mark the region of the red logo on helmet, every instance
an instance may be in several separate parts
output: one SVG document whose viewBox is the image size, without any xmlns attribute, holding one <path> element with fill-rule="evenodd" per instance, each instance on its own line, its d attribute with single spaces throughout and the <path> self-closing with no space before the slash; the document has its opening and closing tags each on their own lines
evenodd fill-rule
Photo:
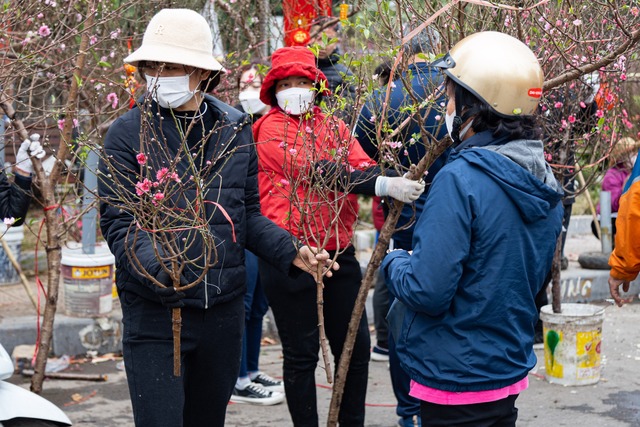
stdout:
<svg viewBox="0 0 640 427">
<path fill-rule="evenodd" d="M 532 88 L 528 90 L 528 96 L 535 98 L 541 98 L 542 94 L 542 88 Z"/>
</svg>

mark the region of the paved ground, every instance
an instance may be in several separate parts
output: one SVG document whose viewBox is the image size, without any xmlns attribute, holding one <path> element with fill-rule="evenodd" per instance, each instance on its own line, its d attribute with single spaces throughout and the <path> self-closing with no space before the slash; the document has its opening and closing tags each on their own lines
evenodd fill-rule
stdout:
<svg viewBox="0 0 640 427">
<path fill-rule="evenodd" d="M 522 394 L 517 403 L 520 410 L 518 426 L 640 426 L 640 304 L 633 304 L 620 308 L 609 306 L 603 300 L 602 279 L 607 273 L 581 270 L 577 261 L 580 254 L 600 250 L 599 242 L 587 233 L 570 233 L 565 252 L 570 260 L 570 269 L 563 272 L 563 296 L 566 301 L 583 300 L 606 307 L 603 329 L 602 366 L 601 378 L 598 384 L 579 387 L 566 387 L 548 383 L 544 378 L 543 350 L 536 350 L 540 362 L 530 374 L 530 388 Z M 80 358 L 68 368 L 66 372 L 101 373 L 109 375 L 106 382 L 46 380 L 43 396 L 65 409 L 75 426 L 97 427 L 133 426 L 124 371 L 118 369 L 119 359 L 102 361 L 95 364 Z M 0 342 L 33 343 L 35 318 L 34 311 L 20 285 L 14 286 L 0 286 Z M 60 351 L 85 347 L 96 339 L 99 344 L 109 341 L 107 347 L 117 347 L 117 331 L 110 330 L 110 325 L 117 327 L 117 303 L 114 307 L 114 323 L 97 328 L 91 319 L 75 319 L 59 316 L 56 320 L 56 328 L 63 336 L 53 343 Z M 369 385 L 367 396 L 367 426 L 393 426 L 397 420 L 395 413 L 395 400 L 392 393 L 386 363 L 371 362 Z M 228 407 L 227 426 L 290 426 L 286 404 L 269 407 L 261 407 L 233 404 Z M 262 369 L 276 377 L 281 376 L 281 351 L 278 345 L 263 346 L 261 361 Z M 322 371 L 318 369 L 317 373 L 319 409 L 322 422 L 326 419 L 331 392 Z M 28 378 L 14 377 L 12 381 L 28 387 Z M 78 340 L 78 328 L 85 335 Z"/>
<path fill-rule="evenodd" d="M 568 387 L 551 384 L 543 379 L 544 369 L 538 366 L 530 373 L 530 388 L 522 393 L 517 403 L 520 412 L 518 426 L 601 426 L 616 427 L 640 425 L 640 327 L 640 304 L 633 304 L 622 308 L 606 307 L 603 329 L 603 366 L 600 382 L 596 385 L 577 387 Z M 88 362 L 74 365 L 68 371 L 87 373 L 106 373 L 109 381 L 100 383 L 62 380 L 47 380 L 42 395 L 63 408 L 77 427 L 128 427 L 133 425 L 124 372 L 117 369 L 117 361 L 106 361 L 94 365 Z M 367 404 L 366 426 L 392 427 L 396 421 L 393 398 L 386 363 L 371 362 Z M 228 407 L 227 426 L 290 426 L 286 403 L 277 406 L 263 407 L 235 404 Z M 281 376 L 281 354 L 279 346 L 264 346 L 261 361 L 262 368 L 271 375 Z M 325 421 L 330 399 L 330 391 L 320 369 L 318 369 L 318 397 L 321 419 Z M 21 382 L 27 387 L 26 379 L 14 377 L 13 382 Z M 542 360 L 542 350 L 536 350 L 538 357 Z"/>
</svg>

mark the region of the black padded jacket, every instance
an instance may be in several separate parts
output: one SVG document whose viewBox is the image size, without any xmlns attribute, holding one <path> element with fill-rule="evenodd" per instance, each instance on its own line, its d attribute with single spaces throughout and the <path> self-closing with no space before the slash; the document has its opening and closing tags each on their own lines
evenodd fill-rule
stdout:
<svg viewBox="0 0 640 427">
<path fill-rule="evenodd" d="M 209 229 L 215 240 L 217 256 L 215 265 L 208 270 L 205 281 L 186 291 L 185 306 L 205 308 L 233 299 L 245 292 L 245 247 L 283 272 L 297 274 L 301 271 L 291 265 L 297 253 L 296 242 L 291 235 L 262 215 L 260 209 L 257 179 L 257 157 L 248 116 L 212 97 L 206 95 L 205 100 L 209 112 L 215 115 L 215 131 L 209 138 L 205 158 L 213 163 L 211 175 L 204 188 Z M 116 260 L 116 281 L 118 289 L 130 291 L 152 300 L 160 301 L 153 290 L 154 284 L 136 271 L 126 252 L 132 251 L 146 271 L 155 276 L 161 268 L 149 238 L 141 234 L 134 247 L 128 248 L 132 240 L 126 233 L 135 226 L 136 220 L 123 206 L 121 195 L 124 189 L 130 200 L 136 196 L 135 184 L 139 179 L 135 171 L 141 170 L 135 156 L 140 153 L 141 110 L 136 107 L 116 120 L 106 135 L 104 146 L 106 160 L 100 161 L 99 192 L 101 199 L 101 230 Z M 165 158 L 167 153 L 177 153 L 181 137 L 169 110 L 159 108 L 154 101 L 148 109 L 155 135 L 163 135 L 167 143 L 167 150 L 148 150 L 148 165 L 161 165 L 174 160 Z M 202 246 L 196 243 L 189 248 L 188 256 L 197 257 L 202 254 Z M 179 159 L 176 172 L 186 174 L 189 162 L 185 159 Z M 198 271 L 187 271 L 186 277 L 189 282 L 197 277 Z M 195 185 L 192 194 L 182 194 L 183 200 L 191 197 L 195 200 Z M 185 201 L 177 200 L 177 207 Z"/>
</svg>

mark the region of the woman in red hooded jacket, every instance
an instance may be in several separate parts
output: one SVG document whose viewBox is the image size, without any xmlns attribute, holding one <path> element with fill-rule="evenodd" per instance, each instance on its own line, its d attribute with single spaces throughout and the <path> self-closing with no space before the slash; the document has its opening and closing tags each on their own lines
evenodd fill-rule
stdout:
<svg viewBox="0 0 640 427">
<path fill-rule="evenodd" d="M 423 184 L 400 177 L 380 176 L 380 171 L 362 149 L 344 122 L 333 115 L 324 114 L 318 106 L 322 97 L 328 94 L 326 76 L 317 68 L 315 55 L 306 47 L 289 47 L 276 50 L 272 57 L 272 68 L 265 77 L 259 99 L 273 108 L 253 126 L 259 160 L 259 190 L 263 214 L 307 244 L 323 248 L 336 257 L 341 267 L 330 279 L 324 278 L 324 325 L 331 350 L 337 364 L 341 354 L 350 319 L 362 277 L 351 241 L 358 212 L 356 193 L 392 197 L 407 202 L 417 199 L 424 190 Z M 315 378 L 319 349 L 318 319 L 316 309 L 316 285 L 312 277 L 288 278 L 265 263 L 260 263 L 260 276 L 275 318 L 284 353 L 283 374 L 288 407 L 295 426 L 318 426 Z M 340 409 L 339 424 L 345 426 L 364 426 L 364 407 L 367 384 L 370 340 L 365 313 L 360 323 Z"/>
</svg>

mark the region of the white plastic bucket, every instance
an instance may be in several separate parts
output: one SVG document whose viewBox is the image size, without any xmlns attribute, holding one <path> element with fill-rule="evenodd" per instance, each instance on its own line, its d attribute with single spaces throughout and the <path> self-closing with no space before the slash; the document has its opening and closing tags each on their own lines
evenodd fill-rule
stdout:
<svg viewBox="0 0 640 427">
<path fill-rule="evenodd" d="M 24 231 L 23 226 L 11 227 L 8 228 L 4 223 L 0 223 L 0 234 L 18 262 L 21 260 L 21 254 L 22 242 L 24 238 Z M 0 285 L 7 285 L 20 283 L 20 276 L 11 262 L 3 247 L 0 244 Z"/>
<path fill-rule="evenodd" d="M 545 370 L 545 376 L 548 382 L 570 386 L 595 384 L 600 380 L 601 360 L 602 328 L 604 317 L 604 308 L 595 305 L 566 303 L 561 305 L 562 313 L 553 313 L 552 304 L 542 307 L 540 317 L 543 322 Z"/>
<path fill-rule="evenodd" d="M 107 315 L 112 311 L 113 304 L 112 291 L 115 258 L 110 252 L 106 245 L 96 245 L 94 254 L 84 254 L 80 244 L 70 243 L 62 249 L 61 270 L 63 283 L 64 305 L 65 314 L 78 317 L 93 317 Z"/>
</svg>

